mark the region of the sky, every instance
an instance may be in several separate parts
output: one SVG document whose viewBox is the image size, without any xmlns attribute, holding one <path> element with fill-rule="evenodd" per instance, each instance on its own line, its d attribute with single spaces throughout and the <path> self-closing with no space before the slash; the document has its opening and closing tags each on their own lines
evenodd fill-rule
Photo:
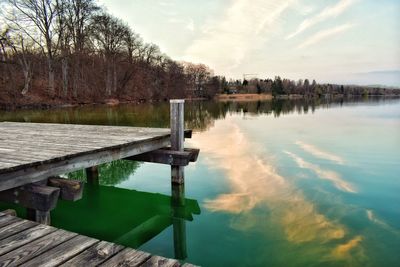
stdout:
<svg viewBox="0 0 400 267">
<path fill-rule="evenodd" d="M 319 82 L 328 82 L 354 84 L 379 84 L 400 87 L 400 0 L 241 0 L 98 0 L 112 14 L 127 22 L 135 32 L 141 35 L 145 41 L 157 44 L 161 50 L 175 60 L 206 64 L 213 69 L 216 75 L 223 75 L 229 78 L 242 79 L 244 74 L 252 74 L 245 77 L 272 78 L 277 75 L 292 79 L 315 79 Z"/>
</svg>

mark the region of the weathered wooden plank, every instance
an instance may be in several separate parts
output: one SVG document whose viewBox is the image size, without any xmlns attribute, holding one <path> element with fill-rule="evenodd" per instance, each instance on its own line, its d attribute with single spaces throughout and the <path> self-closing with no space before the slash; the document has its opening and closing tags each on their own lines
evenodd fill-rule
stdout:
<svg viewBox="0 0 400 267">
<path fill-rule="evenodd" d="M 148 253 L 128 248 L 125 248 L 114 256 L 105 262 L 98 266 L 105 267 L 128 266 L 139 266 L 150 258 L 152 256 Z"/>
<path fill-rule="evenodd" d="M 0 240 L 0 255 L 2 255 L 6 253 L 24 245 L 32 241 L 48 234 L 55 231 L 57 229 L 56 228 L 44 225 L 38 225 L 28 229 L 4 239 Z"/>
<path fill-rule="evenodd" d="M 61 159 L 56 160 L 52 159 L 36 164 L 20 165 L 14 168 L 10 168 L 6 170 L 0 170 L 0 190 L 3 190 L 16 187 L 28 183 L 32 183 L 46 178 L 50 176 L 58 175 L 93 166 L 142 153 L 168 146 L 170 142 L 169 138 L 164 137 L 160 138 L 159 137 L 139 142 L 128 143 L 117 147 L 108 147 L 103 149 L 92 151 L 89 153 L 82 153 L 78 155 L 67 155 Z"/>
<path fill-rule="evenodd" d="M 27 261 L 34 258 L 39 255 L 49 250 L 70 239 L 78 235 L 75 233 L 69 232 L 62 230 L 58 230 L 16 249 L 5 254 L 0 257 L 0 267 L 10 266 L 18 266 Z"/>
<path fill-rule="evenodd" d="M 17 216 L 17 214 L 15 210 L 13 209 L 8 209 L 1 211 L 2 215 L 1 213 L 0 216 L 6 215 L 13 216 Z"/>
<path fill-rule="evenodd" d="M 11 163 L 6 163 L 0 162 L 0 169 L 4 169 L 9 168 L 15 166 L 15 164 Z"/>
<path fill-rule="evenodd" d="M 10 123 L 0 124 L 1 129 L 4 134 L 12 135 L 17 134 L 21 135 L 21 130 L 23 130 L 29 134 L 37 135 L 38 138 L 49 137 L 49 138 L 54 137 L 63 138 L 76 137 L 83 138 L 88 137 L 94 140 L 92 135 L 96 135 L 99 139 L 104 138 L 101 136 L 107 136 L 111 139 L 124 139 L 133 140 L 130 138 L 136 138 L 139 136 L 145 137 L 152 135 L 162 135 L 166 134 L 169 135 L 169 130 L 160 128 L 145 128 L 131 127 L 109 126 L 102 126 L 80 125 L 77 128 L 77 125 L 65 124 L 47 124 L 25 123 L 15 123 L 16 127 L 3 127 Z M 51 131 L 47 130 L 51 129 Z"/>
<path fill-rule="evenodd" d="M 180 265 L 179 261 L 158 256 L 153 256 L 141 265 L 143 267 L 179 267 Z"/>
<path fill-rule="evenodd" d="M 53 266 L 57 266 L 63 263 L 86 249 L 94 244 L 98 242 L 98 240 L 84 236 L 78 235 L 55 247 L 43 253 L 39 256 L 32 259 L 19 266 L 46 266 L 48 267 Z"/>
<path fill-rule="evenodd" d="M 21 220 L 20 221 L 16 221 L 1 228 L 0 229 L 0 240 L 8 237 L 12 235 L 25 230 L 29 228 L 33 227 L 37 225 L 37 223 L 31 221 Z"/>
<path fill-rule="evenodd" d="M 88 125 L 79 126 L 76 131 L 72 130 L 77 127 L 73 125 L 45 124 L 17 123 L 0 123 L 0 140 L 5 142 L 0 142 L 7 145 L 2 152 L 10 152 L 10 145 L 13 143 L 28 142 L 26 145 L 35 147 L 42 144 L 50 144 L 48 146 L 66 143 L 72 146 L 78 145 L 82 147 L 86 144 L 100 144 L 100 148 L 105 145 L 107 146 L 136 141 L 144 140 L 155 137 L 169 136 L 169 131 L 166 129 L 142 128 L 128 127 L 118 127 L 114 126 L 110 127 L 104 126 L 86 126 Z M 9 127 L 3 127 L 11 124 L 17 127 L 11 127 L 12 131 L 11 132 Z M 41 142 L 32 142 L 32 140 L 36 140 Z M 28 131 L 31 127 L 32 131 Z"/>
<path fill-rule="evenodd" d="M 22 220 L 18 218 L 13 216 L 11 216 L 5 215 L 0 217 L 0 227 L 3 227 L 11 223 Z"/>
<path fill-rule="evenodd" d="M 71 144 L 74 148 L 79 144 L 82 146 L 101 146 L 109 144 L 115 145 L 128 142 L 145 140 L 145 139 L 153 137 L 153 135 L 137 135 L 129 138 L 128 136 L 122 137 L 117 138 L 117 137 L 112 138 L 111 136 L 99 136 L 96 138 L 93 136 L 82 136 L 84 135 L 74 137 L 74 136 L 63 137 L 61 136 L 47 136 L 39 135 L 35 133 L 31 133 L 30 137 L 44 145 L 50 146 L 60 144 Z M 11 148 L 16 147 L 12 144 L 21 144 L 29 142 L 27 136 L 28 132 L 23 134 L 3 135 L 1 137 L 9 142 Z"/>
<path fill-rule="evenodd" d="M 83 188 L 84 185 L 81 181 L 73 180 L 62 178 L 58 176 L 53 176 L 55 177 L 50 177 L 48 180 L 48 185 L 52 187 L 55 187 L 60 188 L 60 195 L 59 197 L 64 200 L 74 201 L 78 200 L 82 198 Z"/>
<path fill-rule="evenodd" d="M 102 242 L 97 243 L 69 260 L 60 266 L 66 267 L 85 266 L 87 267 L 92 266 L 96 266 L 102 263 L 113 256 L 124 248 L 123 246 L 111 243 L 104 241 L 100 241 Z"/>
<path fill-rule="evenodd" d="M 83 137 L 71 138 L 70 140 L 66 140 L 57 138 L 54 139 L 54 142 L 49 142 L 49 139 L 41 140 L 31 135 L 28 140 L 22 141 L 17 137 L 19 139 L 14 141 L 9 138 L 3 141 L 7 143 L 7 147 L 12 147 L 16 149 L 13 151 L 5 152 L 1 153 L 5 155 L 23 151 L 37 152 L 39 154 L 45 155 L 51 152 L 59 153 L 59 148 L 63 148 L 67 151 L 72 150 L 73 147 L 75 151 L 80 151 L 88 149 L 92 149 L 109 147 L 128 144 L 131 143 L 138 142 L 155 138 L 159 138 L 159 136 L 151 136 L 147 137 L 140 138 L 132 138 L 125 140 L 115 141 L 107 139 L 102 142 L 98 141 L 95 136 L 92 136 L 90 140 L 84 140 Z M 43 152 L 38 149 L 38 148 L 42 148 Z M 160 136 L 160 137 L 167 137 L 165 136 Z"/>
<path fill-rule="evenodd" d="M 36 223 L 6 215 L 0 212 L 0 222 L 6 223 L 0 229 L 0 267 L 7 266 L 167 266 L 180 266 L 178 260 L 168 259 L 158 256 L 152 256 L 148 253 L 121 246 L 110 242 L 101 241 L 74 233 L 48 226 L 40 225 Z M 192 267 L 194 265 L 188 265 L 188 267 Z"/>
<path fill-rule="evenodd" d="M 121 149 L 126 152 L 129 146 L 132 151 L 121 155 L 120 157 L 130 156 L 159 148 L 165 145 L 159 145 L 160 143 L 169 144 L 170 129 L 157 128 L 146 128 L 111 126 L 78 125 L 60 124 L 32 123 L 18 123 L 0 122 L 0 190 L 4 190 L 24 184 L 18 179 L 22 174 L 20 170 L 27 169 L 26 182 L 34 182 L 45 178 L 44 176 L 50 176 L 72 171 L 82 168 L 89 167 L 115 159 L 119 159 L 115 155 L 115 150 Z M 60 166 L 68 162 L 77 157 L 82 157 L 78 160 L 89 161 L 94 160 L 93 157 L 106 157 L 107 150 L 112 150 L 111 153 L 115 156 L 108 156 L 109 159 L 104 159 L 100 160 L 94 164 L 83 164 L 84 166 L 75 167 L 75 162 L 69 164 L 62 171 Z M 51 164 L 49 167 L 53 168 L 53 163 L 60 168 L 50 173 L 43 174 L 39 169 L 38 173 L 35 168 L 41 168 L 45 169 L 44 165 Z M 191 131 L 187 130 L 184 132 L 187 137 L 191 137 Z M 99 154 L 88 158 L 83 157 L 84 155 Z M 141 149 L 145 146 L 150 147 L 147 149 Z M 32 176 L 31 171 L 37 173 Z"/>
</svg>

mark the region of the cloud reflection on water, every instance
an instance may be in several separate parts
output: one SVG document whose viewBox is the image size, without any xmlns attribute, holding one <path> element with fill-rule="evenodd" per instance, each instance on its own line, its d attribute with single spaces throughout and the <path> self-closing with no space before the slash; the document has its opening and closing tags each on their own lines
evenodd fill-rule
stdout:
<svg viewBox="0 0 400 267">
<path fill-rule="evenodd" d="M 344 159 L 343 159 L 340 157 L 331 153 L 324 151 L 313 145 L 305 143 L 301 141 L 296 141 L 295 143 L 305 151 L 309 153 L 318 158 L 329 160 L 338 164 L 342 165 L 345 163 Z"/>
<path fill-rule="evenodd" d="M 268 220 L 272 223 L 277 222 L 282 228 L 288 240 L 295 243 L 313 241 L 326 242 L 344 237 L 345 233 L 344 227 L 338 223 L 329 219 L 318 212 L 313 204 L 305 199 L 304 195 L 276 171 L 270 160 L 263 158 L 236 125 L 231 120 L 219 121 L 217 125 L 206 133 L 194 137 L 193 143 L 202 149 L 202 156 L 206 155 L 209 165 L 224 170 L 231 188 L 231 192 L 218 195 L 215 199 L 209 199 L 204 202 L 205 207 L 211 211 L 227 212 L 237 214 L 235 220 L 242 218 L 245 222 L 242 226 L 247 229 L 258 222 L 250 223 L 249 218 L 257 219 L 256 215 L 251 217 L 251 210 L 258 205 L 266 205 L 271 212 Z M 241 223 L 235 221 L 235 228 L 240 228 Z"/>
<path fill-rule="evenodd" d="M 341 176 L 337 173 L 331 170 L 326 170 L 321 168 L 317 165 L 306 161 L 302 158 L 295 154 L 288 151 L 283 151 L 287 154 L 296 162 L 299 167 L 304 169 L 308 169 L 314 172 L 319 178 L 331 181 L 335 186 L 337 188 L 343 191 L 352 193 L 356 193 L 356 191 L 353 186 L 349 183 L 343 180 Z"/>
<path fill-rule="evenodd" d="M 366 257 L 363 255 L 363 251 L 360 247 L 360 243 L 365 239 L 361 236 L 359 235 L 353 238 L 347 242 L 343 244 L 338 245 L 334 250 L 332 253 L 335 258 L 340 259 L 348 259 L 352 257 L 350 253 L 350 251 L 354 250 L 357 248 L 360 250 L 356 251 L 362 255 L 360 256 Z"/>
</svg>

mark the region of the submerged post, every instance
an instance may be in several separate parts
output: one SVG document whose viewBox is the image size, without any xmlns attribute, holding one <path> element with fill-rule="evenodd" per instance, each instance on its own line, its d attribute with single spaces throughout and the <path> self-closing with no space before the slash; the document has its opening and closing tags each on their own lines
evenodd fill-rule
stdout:
<svg viewBox="0 0 400 267">
<path fill-rule="evenodd" d="M 175 258 L 178 259 L 183 260 L 187 258 L 186 232 L 185 210 L 185 189 L 183 184 L 179 185 L 174 183 L 172 186 L 172 196 L 171 201 L 172 213 L 173 235 Z"/>
<path fill-rule="evenodd" d="M 170 101 L 170 117 L 171 139 L 171 151 L 184 151 L 184 99 L 175 99 Z M 184 167 L 171 165 L 171 180 L 173 184 L 184 184 Z"/>
</svg>

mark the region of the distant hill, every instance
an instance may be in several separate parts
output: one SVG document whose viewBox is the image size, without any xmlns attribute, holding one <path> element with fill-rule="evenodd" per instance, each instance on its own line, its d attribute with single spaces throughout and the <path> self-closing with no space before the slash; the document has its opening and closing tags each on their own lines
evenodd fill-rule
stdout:
<svg viewBox="0 0 400 267">
<path fill-rule="evenodd" d="M 349 79 L 352 83 L 359 84 L 364 84 L 371 87 L 382 87 L 396 89 L 400 89 L 400 70 L 378 70 L 380 71 L 375 71 L 355 73 L 350 75 Z"/>
</svg>

